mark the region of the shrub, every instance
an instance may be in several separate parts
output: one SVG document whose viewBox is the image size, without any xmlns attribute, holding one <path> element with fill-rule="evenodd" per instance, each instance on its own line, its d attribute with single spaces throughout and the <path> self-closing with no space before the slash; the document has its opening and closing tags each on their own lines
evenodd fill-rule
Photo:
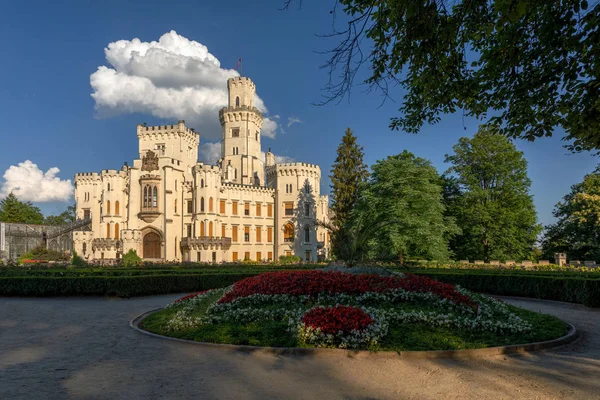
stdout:
<svg viewBox="0 0 600 400">
<path fill-rule="evenodd" d="M 83 268 L 88 266 L 87 262 L 74 251 L 73 254 L 71 262 L 71 265 L 78 268 Z"/>
<path fill-rule="evenodd" d="M 122 260 L 121 265 L 125 267 L 135 267 L 141 265 L 142 265 L 143 261 L 142 260 L 137 254 L 137 253 L 134 249 L 130 249 L 123 257 Z"/>
<path fill-rule="evenodd" d="M 299 256 L 293 255 L 288 256 L 284 255 L 283 255 L 279 257 L 279 262 L 282 264 L 292 264 L 301 262 L 301 258 Z"/>
<path fill-rule="evenodd" d="M 50 261 L 68 261 L 70 257 L 66 254 L 61 252 L 48 249 L 43 246 L 39 246 L 35 248 L 24 254 L 19 257 L 19 262 L 22 263 L 26 260 L 33 260 L 45 262 Z"/>
</svg>

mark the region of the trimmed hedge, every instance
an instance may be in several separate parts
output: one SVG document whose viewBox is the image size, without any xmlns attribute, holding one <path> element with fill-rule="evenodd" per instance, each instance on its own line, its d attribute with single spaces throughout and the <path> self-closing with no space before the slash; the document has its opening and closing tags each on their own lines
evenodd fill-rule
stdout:
<svg viewBox="0 0 600 400">
<path fill-rule="evenodd" d="M 225 287 L 237 281 L 257 274 L 206 274 L 202 275 L 163 275 L 141 276 L 101 277 L 66 277 L 62 278 L 42 277 L 0 277 L 0 296 L 58 296 L 83 295 L 102 295 L 126 297 L 187 292 L 192 292 L 215 288 Z"/>
<path fill-rule="evenodd" d="M 444 272 L 431 272 L 415 272 L 419 275 L 424 275 L 443 282 L 461 286 L 472 291 L 496 295 L 502 295 L 527 297 L 576 303 L 580 303 L 589 307 L 600 307 L 600 280 L 572 277 L 554 277 L 545 275 L 539 276 L 529 275 L 483 274 L 479 273 L 475 274 Z"/>
<path fill-rule="evenodd" d="M 104 295 L 126 297 L 161 294 L 191 292 L 227 286 L 247 277 L 254 276 L 265 271 L 234 271 L 227 272 L 223 271 L 212 273 L 207 272 L 201 273 L 172 273 L 164 272 L 160 274 L 124 276 L 50 276 L 0 276 L 0 296 L 58 296 L 81 295 Z M 461 286 L 469 290 L 491 294 L 517 296 L 580 303 L 590 307 L 600 307 L 600 280 L 581 277 L 558 277 L 545 275 L 517 274 L 484 274 L 480 272 L 471 274 L 463 270 L 455 272 L 447 271 L 421 271 L 412 272 L 421 275 L 425 275 L 437 280 Z"/>
</svg>

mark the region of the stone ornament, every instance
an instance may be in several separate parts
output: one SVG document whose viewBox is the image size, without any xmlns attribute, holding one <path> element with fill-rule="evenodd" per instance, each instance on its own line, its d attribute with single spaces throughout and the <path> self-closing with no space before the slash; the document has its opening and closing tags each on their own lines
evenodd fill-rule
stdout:
<svg viewBox="0 0 600 400">
<path fill-rule="evenodd" d="M 158 157 L 154 152 L 150 150 L 146 154 L 142 159 L 142 166 L 141 170 L 144 171 L 149 171 L 149 172 L 160 169 L 159 168 L 159 161 Z"/>
</svg>

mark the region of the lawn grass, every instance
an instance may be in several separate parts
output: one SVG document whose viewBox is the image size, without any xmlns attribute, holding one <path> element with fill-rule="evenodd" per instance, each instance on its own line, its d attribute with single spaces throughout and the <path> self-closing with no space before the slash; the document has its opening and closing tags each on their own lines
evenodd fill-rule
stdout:
<svg viewBox="0 0 600 400">
<path fill-rule="evenodd" d="M 533 312 L 509 305 L 511 310 L 532 324 L 535 329 L 527 333 L 493 333 L 488 331 L 435 327 L 423 323 L 411 324 L 394 323 L 390 325 L 389 332 L 376 346 L 368 349 L 376 351 L 412 351 L 435 350 L 461 350 L 530 343 L 555 339 L 567 334 L 569 326 L 556 317 Z M 143 319 L 141 326 L 145 330 L 162 335 L 202 342 L 275 347 L 308 347 L 300 344 L 294 334 L 288 331 L 288 324 L 282 321 L 241 324 L 231 323 L 224 323 L 213 325 L 205 325 L 185 330 L 168 330 L 167 323 L 181 307 L 165 308 Z M 223 294 L 219 292 L 206 300 L 197 310 L 197 316 L 203 315 L 210 303 L 218 299 Z M 407 305 L 406 309 L 419 310 L 425 308 L 420 305 Z"/>
</svg>

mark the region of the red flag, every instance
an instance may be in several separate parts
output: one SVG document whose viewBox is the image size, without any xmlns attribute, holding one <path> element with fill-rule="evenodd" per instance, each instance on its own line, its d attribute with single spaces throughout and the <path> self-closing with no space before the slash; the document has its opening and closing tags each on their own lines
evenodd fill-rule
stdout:
<svg viewBox="0 0 600 400">
<path fill-rule="evenodd" d="M 242 58 L 239 58 L 239 59 L 236 64 L 235 69 L 237 71 L 239 66 L 240 66 L 242 62 Z"/>
</svg>

